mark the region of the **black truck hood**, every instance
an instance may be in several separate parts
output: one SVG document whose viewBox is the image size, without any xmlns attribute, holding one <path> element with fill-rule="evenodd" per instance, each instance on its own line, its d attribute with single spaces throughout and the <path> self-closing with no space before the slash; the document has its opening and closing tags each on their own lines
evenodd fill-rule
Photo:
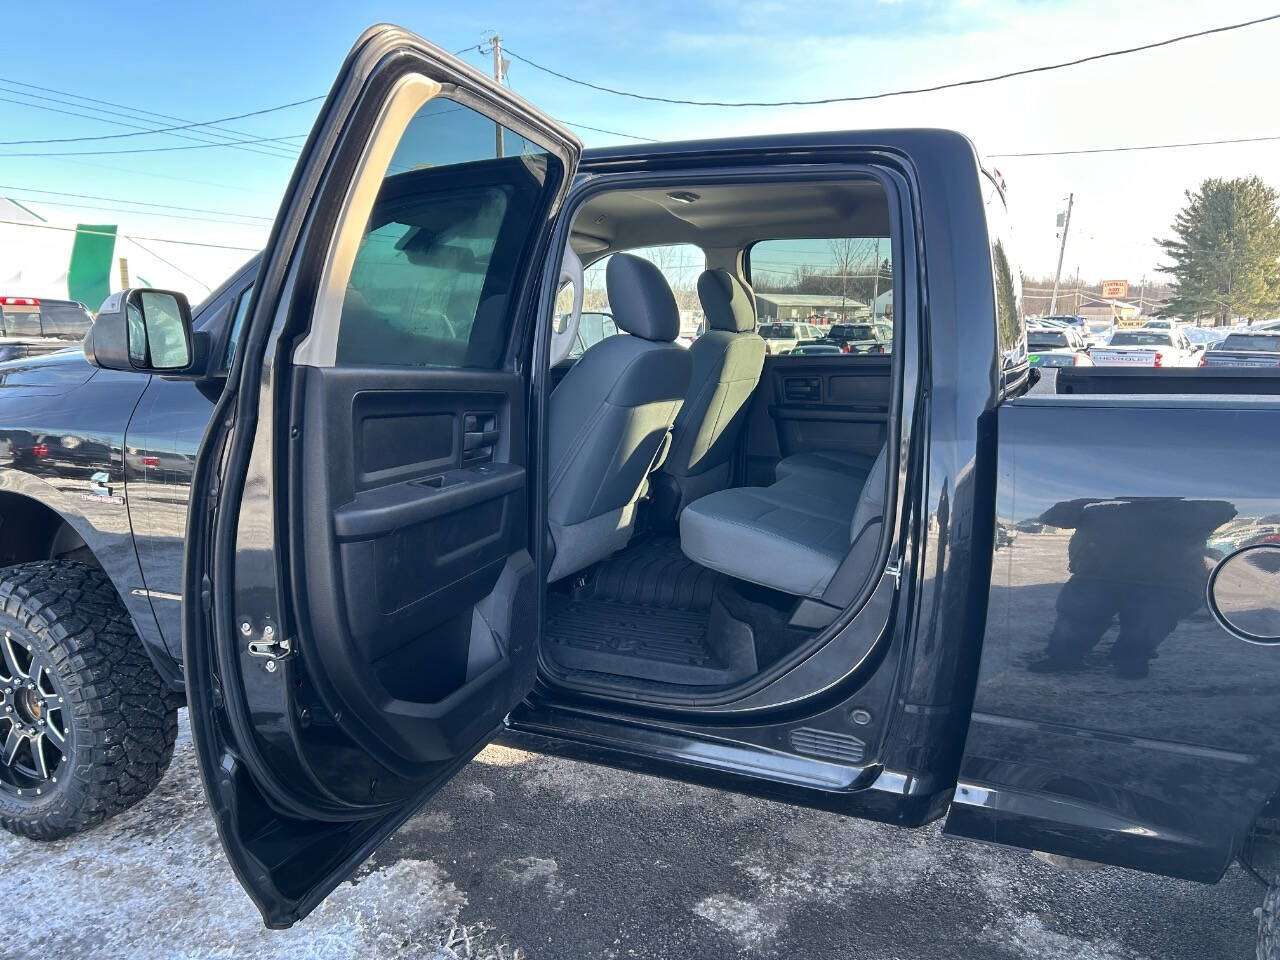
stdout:
<svg viewBox="0 0 1280 960">
<path fill-rule="evenodd" d="M 86 382 L 98 372 L 86 359 L 79 344 L 70 344 L 66 350 L 34 357 L 24 358 L 0 363 L 0 398 L 5 391 L 20 390 L 25 393 L 37 393 L 51 395 L 65 393 Z"/>
</svg>

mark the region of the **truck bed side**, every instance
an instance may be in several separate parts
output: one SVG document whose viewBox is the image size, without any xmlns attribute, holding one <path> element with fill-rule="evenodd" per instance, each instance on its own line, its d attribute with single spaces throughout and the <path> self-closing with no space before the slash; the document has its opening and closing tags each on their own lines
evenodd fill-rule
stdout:
<svg viewBox="0 0 1280 960">
<path fill-rule="evenodd" d="M 1219 564 L 1245 546 L 1280 542 L 1280 443 L 1280 399 L 1267 396 L 1026 396 L 999 409 L 996 544 L 975 705 L 947 832 L 1200 880 L 1217 880 L 1239 850 L 1262 806 L 1280 790 L 1280 748 L 1275 707 L 1280 681 L 1280 645 L 1249 642 L 1222 626 L 1210 610 L 1209 578 Z M 1280 595 L 1249 597 L 1270 618 L 1280 613 Z"/>
</svg>

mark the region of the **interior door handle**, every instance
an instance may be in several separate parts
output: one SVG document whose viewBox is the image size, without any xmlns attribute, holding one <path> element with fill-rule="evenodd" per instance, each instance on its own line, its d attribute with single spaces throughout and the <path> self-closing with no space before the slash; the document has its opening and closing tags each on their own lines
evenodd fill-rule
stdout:
<svg viewBox="0 0 1280 960">
<path fill-rule="evenodd" d="M 463 437 L 464 443 L 464 451 L 471 451 L 479 448 L 495 446 L 499 438 L 499 433 L 496 429 L 488 431 L 481 431 L 465 432 Z"/>
</svg>

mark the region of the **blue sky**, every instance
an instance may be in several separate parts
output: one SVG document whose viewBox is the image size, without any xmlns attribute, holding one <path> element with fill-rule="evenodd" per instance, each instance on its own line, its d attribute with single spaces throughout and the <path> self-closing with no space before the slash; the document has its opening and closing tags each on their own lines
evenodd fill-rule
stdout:
<svg viewBox="0 0 1280 960">
<path fill-rule="evenodd" d="M 1069 58 L 1270 13 L 1262 3 L 1135 2 L 971 0 L 626 2 L 327 3 L 286 1 L 267 3 L 7 4 L 5 57 L 0 62 L 0 141 L 127 133 L 111 124 L 3 101 L 24 99 L 8 81 L 31 83 L 191 120 L 206 120 L 323 94 L 355 37 L 372 22 L 391 21 L 410 28 L 450 51 L 472 46 L 497 29 L 508 48 L 570 74 L 613 85 L 673 97 L 741 99 L 803 98 L 864 93 L 981 75 Z M 642 103 L 576 87 L 515 61 L 507 79 L 514 90 L 562 120 L 663 139 L 799 130 L 908 125 L 952 126 L 970 134 L 985 153 L 1280 133 L 1280 128 L 1245 90 L 1268 91 L 1280 23 L 1132 57 L 968 90 L 827 107 L 728 110 Z M 132 155 L 0 159 L 0 195 L 21 198 L 53 223 L 114 222 L 139 237 L 190 239 L 250 248 L 262 242 L 293 163 L 288 159 L 224 147 Z M 1052 270 L 1055 248 L 1053 217 L 1068 192 L 1076 193 L 1077 211 L 1065 268 L 1095 279 L 1155 272 L 1160 257 L 1151 240 L 1166 229 L 1183 195 L 1204 176 L 1258 173 L 1280 186 L 1280 147 L 1266 145 L 1151 154 L 994 161 L 1009 182 L 1025 270 L 1039 275 Z M 98 209 L 39 189 L 196 207 L 237 215 L 189 214 L 224 223 Z M 157 248 L 187 273 L 213 285 L 247 253 L 168 245 Z M 230 124 L 239 132 L 262 137 L 306 134 L 318 105 L 314 103 Z M 175 137 L 151 135 L 91 143 L 0 146 L 0 153 L 187 145 Z M 578 130 L 589 147 L 620 138 Z M 464 58 L 487 68 L 488 58 L 472 50 Z"/>
</svg>

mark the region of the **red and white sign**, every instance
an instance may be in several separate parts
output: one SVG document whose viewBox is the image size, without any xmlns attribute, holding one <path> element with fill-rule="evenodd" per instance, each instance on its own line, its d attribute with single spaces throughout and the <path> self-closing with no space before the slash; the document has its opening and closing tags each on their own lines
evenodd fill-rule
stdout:
<svg viewBox="0 0 1280 960">
<path fill-rule="evenodd" d="M 1101 283 L 1101 296 L 1108 299 L 1122 299 L 1128 296 L 1128 284 L 1127 280 L 1108 280 Z"/>
</svg>

